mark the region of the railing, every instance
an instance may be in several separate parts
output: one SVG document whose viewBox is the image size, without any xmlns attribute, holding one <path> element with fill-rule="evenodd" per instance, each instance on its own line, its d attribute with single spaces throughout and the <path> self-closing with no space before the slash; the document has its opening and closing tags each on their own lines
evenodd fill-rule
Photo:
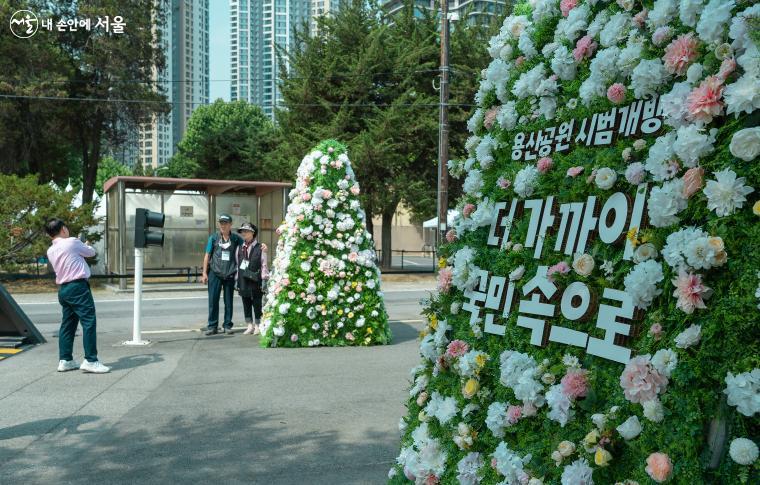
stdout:
<svg viewBox="0 0 760 485">
<path fill-rule="evenodd" d="M 382 249 L 376 249 L 377 264 L 381 267 L 382 272 L 387 274 L 400 273 L 434 273 L 437 267 L 437 253 L 434 249 L 421 251 L 399 250 L 391 250 L 391 265 L 387 267 L 380 266 L 382 261 Z"/>
</svg>

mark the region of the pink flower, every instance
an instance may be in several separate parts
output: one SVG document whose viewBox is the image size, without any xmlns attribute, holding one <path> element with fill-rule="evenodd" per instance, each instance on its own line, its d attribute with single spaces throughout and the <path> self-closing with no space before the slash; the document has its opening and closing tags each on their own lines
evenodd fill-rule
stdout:
<svg viewBox="0 0 760 485">
<path fill-rule="evenodd" d="M 515 59 L 515 64 L 518 68 L 523 64 L 525 60 L 525 56 L 520 56 Z"/>
<path fill-rule="evenodd" d="M 655 481 L 661 483 L 669 479 L 672 474 L 672 463 L 668 455 L 660 452 L 656 452 L 649 455 L 646 461 L 647 465 L 645 470 L 650 477 Z"/>
<path fill-rule="evenodd" d="M 668 378 L 660 373 L 651 366 L 648 354 L 634 358 L 629 361 L 620 377 L 620 384 L 623 389 L 626 399 L 633 403 L 641 403 L 655 399 L 659 393 L 664 392 L 668 384 Z"/>
<path fill-rule="evenodd" d="M 431 473 L 426 477 L 425 478 L 422 482 L 423 485 L 437 485 L 439 482 L 439 478 L 435 475 Z"/>
<path fill-rule="evenodd" d="M 721 64 L 718 76 L 722 81 L 726 80 L 730 74 L 734 72 L 737 64 L 735 59 L 732 57 L 723 60 Z"/>
<path fill-rule="evenodd" d="M 672 35 L 672 29 L 668 26 L 663 26 L 656 29 L 652 36 L 652 41 L 655 45 L 660 46 L 662 45 L 670 39 Z"/>
<path fill-rule="evenodd" d="M 535 405 L 531 402 L 524 402 L 522 409 L 522 416 L 525 417 L 529 417 L 533 416 L 537 414 L 537 409 Z"/>
<path fill-rule="evenodd" d="M 584 167 L 580 166 L 574 166 L 576 167 L 572 167 L 567 170 L 567 176 L 570 177 L 575 177 L 582 173 L 584 169 Z"/>
<path fill-rule="evenodd" d="M 497 184 L 500 188 L 504 189 L 508 189 L 511 185 L 511 180 L 507 179 L 502 176 L 497 180 Z"/>
<path fill-rule="evenodd" d="M 448 293 L 451 286 L 453 274 L 452 272 L 452 268 L 448 267 L 444 267 L 439 270 L 438 275 L 438 291 L 442 293 Z"/>
<path fill-rule="evenodd" d="M 350 332 L 348 332 L 345 334 L 345 338 L 350 341 L 354 341 L 355 339 L 354 335 Z"/>
<path fill-rule="evenodd" d="M 591 58 L 597 47 L 597 44 L 590 35 L 586 35 L 578 40 L 575 47 L 573 51 L 573 55 L 576 61 L 579 62 L 584 59 Z"/>
<path fill-rule="evenodd" d="M 456 232 L 454 229 L 450 229 L 446 234 L 446 239 L 449 243 L 454 242 L 457 238 Z"/>
<path fill-rule="evenodd" d="M 644 27 L 646 20 L 648 16 L 648 11 L 645 7 L 643 10 L 635 15 L 632 20 L 633 24 L 637 27 L 640 28 Z"/>
<path fill-rule="evenodd" d="M 712 289 L 704 285 L 699 274 L 686 273 L 685 271 L 681 271 L 678 277 L 672 280 L 672 282 L 676 288 L 672 296 L 679 298 L 676 307 L 688 314 L 693 313 L 695 309 L 707 309 L 703 299 L 709 298 L 712 294 Z"/>
<path fill-rule="evenodd" d="M 686 171 L 683 177 L 683 184 L 682 195 L 687 199 L 702 188 L 703 184 L 704 169 L 700 167 L 694 167 Z"/>
<path fill-rule="evenodd" d="M 562 391 L 566 396 L 572 400 L 574 400 L 580 397 L 586 397 L 588 390 L 588 376 L 587 378 L 588 371 L 584 369 L 569 369 L 565 376 L 561 379 Z"/>
<path fill-rule="evenodd" d="M 460 357 L 465 354 L 469 351 L 469 345 L 465 342 L 461 340 L 457 339 L 450 342 L 447 347 L 446 352 L 446 356 L 450 358 L 456 358 Z"/>
<path fill-rule="evenodd" d="M 590 184 L 594 182 L 597 173 L 597 169 L 595 167 L 587 178 L 585 183 Z"/>
<path fill-rule="evenodd" d="M 355 251 L 351 251 L 348 256 L 348 260 L 351 262 L 356 262 L 358 259 L 358 253 L 356 253 Z"/>
<path fill-rule="evenodd" d="M 547 157 L 543 157 L 538 160 L 537 165 L 537 169 L 540 173 L 544 174 L 548 172 L 552 167 L 553 166 L 553 162 L 552 158 Z"/>
<path fill-rule="evenodd" d="M 552 275 L 556 273 L 565 274 L 569 273 L 571 268 L 569 264 L 565 261 L 561 261 L 556 264 L 549 267 L 547 271 L 547 277 L 550 281 L 554 281 Z"/>
<path fill-rule="evenodd" d="M 476 207 L 475 205 L 471 203 L 466 203 L 462 211 L 464 217 L 466 218 L 470 216 L 474 211 Z"/>
<path fill-rule="evenodd" d="M 663 330 L 661 324 L 659 323 L 655 323 L 653 324 L 652 324 L 649 330 L 649 334 L 655 338 L 655 340 L 659 340 L 661 338 Z"/>
<path fill-rule="evenodd" d="M 328 189 L 323 189 L 322 192 L 322 198 L 325 199 L 329 199 L 332 195 L 332 191 L 331 191 Z"/>
<path fill-rule="evenodd" d="M 721 79 L 716 76 L 709 76 L 696 88 L 688 95 L 687 101 L 689 117 L 692 121 L 698 121 L 706 123 L 710 122 L 714 116 L 722 115 L 723 109 L 723 103 L 721 102 L 722 92 L 724 87 Z"/>
<path fill-rule="evenodd" d="M 577 0 L 561 0 L 560 3 L 560 9 L 563 16 L 564 17 L 568 17 L 570 11 L 577 6 Z"/>
<path fill-rule="evenodd" d="M 292 334 L 290 338 L 292 342 L 297 342 L 298 340 L 298 335 L 296 334 Z"/>
<path fill-rule="evenodd" d="M 303 201 L 307 201 L 311 200 L 312 196 L 310 193 L 306 193 L 302 195 L 302 199 Z"/>
<path fill-rule="evenodd" d="M 418 406 L 422 407 L 428 398 L 428 394 L 426 391 L 422 391 L 418 396 L 416 401 L 418 405 Z"/>
<path fill-rule="evenodd" d="M 614 83 L 608 88 L 607 93 L 608 100 L 614 104 L 618 104 L 622 103 L 625 99 L 626 93 L 626 87 L 621 83 Z"/>
<path fill-rule="evenodd" d="M 698 48 L 698 39 L 691 33 L 681 35 L 672 41 L 665 49 L 665 53 L 663 57 L 664 64 L 667 71 L 672 74 L 681 75 L 685 74 L 688 67 L 699 55 Z"/>
<path fill-rule="evenodd" d="M 522 409 L 520 406 L 510 405 L 507 409 L 507 422 L 512 425 L 517 423 L 521 417 L 522 413 Z"/>
<path fill-rule="evenodd" d="M 360 189 L 358 185 L 353 185 L 350 190 L 353 195 L 359 195 L 360 191 Z"/>
<path fill-rule="evenodd" d="M 404 469 L 404 474 L 407 479 L 411 481 L 415 481 L 416 480 L 416 476 L 414 474 L 409 468 L 405 466 Z"/>
<path fill-rule="evenodd" d="M 495 106 L 486 111 L 484 115 L 484 123 L 483 121 L 484 127 L 488 130 L 490 130 L 496 120 L 500 110 L 500 106 Z"/>
</svg>

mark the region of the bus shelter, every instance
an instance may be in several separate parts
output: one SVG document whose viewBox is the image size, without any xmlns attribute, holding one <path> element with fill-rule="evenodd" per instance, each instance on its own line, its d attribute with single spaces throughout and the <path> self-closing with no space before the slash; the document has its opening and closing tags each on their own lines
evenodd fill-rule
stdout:
<svg viewBox="0 0 760 485">
<path fill-rule="evenodd" d="M 191 270 L 202 265 L 205 244 L 209 234 L 216 230 L 216 222 L 222 213 L 229 214 L 233 220 L 233 230 L 243 222 L 252 222 L 259 227 L 259 240 L 272 248 L 269 257 L 273 257 L 277 242 L 276 229 L 284 219 L 291 184 L 279 182 L 167 178 L 157 177 L 120 176 L 109 179 L 104 185 L 106 207 L 105 262 L 106 274 L 119 275 L 133 274 L 134 268 L 134 245 L 135 209 L 144 208 L 165 214 L 164 247 L 150 247 L 145 250 L 145 270 Z M 125 287 L 126 281 L 120 277 L 120 287 Z"/>
</svg>

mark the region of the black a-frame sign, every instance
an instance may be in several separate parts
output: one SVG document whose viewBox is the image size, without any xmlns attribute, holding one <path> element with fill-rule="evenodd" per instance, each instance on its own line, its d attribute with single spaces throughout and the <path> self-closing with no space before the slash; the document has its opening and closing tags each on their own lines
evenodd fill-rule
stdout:
<svg viewBox="0 0 760 485">
<path fill-rule="evenodd" d="M 0 283 L 0 338 L 7 337 L 23 339 L 23 343 L 34 344 L 46 343 L 46 341 L 42 335 L 6 289 Z"/>
</svg>

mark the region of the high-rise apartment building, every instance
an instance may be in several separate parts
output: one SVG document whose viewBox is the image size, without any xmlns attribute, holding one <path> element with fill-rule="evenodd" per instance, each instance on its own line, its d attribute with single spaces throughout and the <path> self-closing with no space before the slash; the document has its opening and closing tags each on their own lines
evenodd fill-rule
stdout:
<svg viewBox="0 0 760 485">
<path fill-rule="evenodd" d="M 317 18 L 321 16 L 325 16 L 336 13 L 340 9 L 340 5 L 348 0 L 311 0 L 311 9 L 310 32 L 313 36 L 317 32 L 318 28 L 317 22 Z"/>
<path fill-rule="evenodd" d="M 164 88 L 168 101 L 172 106 L 170 114 L 157 116 L 152 120 L 141 125 L 136 136 L 137 150 L 137 161 L 144 166 L 158 167 L 164 165 L 174 153 L 187 128 L 187 123 L 194 109 L 203 104 L 209 104 L 209 0 L 158 0 L 164 10 L 166 21 L 162 28 L 162 45 L 166 59 L 166 68 L 162 71 L 154 70 L 154 79 Z M 128 156 L 133 156 L 134 150 L 127 150 Z"/>
<path fill-rule="evenodd" d="M 230 0 L 231 22 L 231 100 L 245 100 L 260 107 L 270 117 L 274 117 L 275 107 L 281 100 L 278 83 L 280 62 L 288 62 L 284 57 L 280 58 L 281 51 L 289 51 L 294 40 L 294 29 L 308 28 L 311 0 Z"/>
</svg>

